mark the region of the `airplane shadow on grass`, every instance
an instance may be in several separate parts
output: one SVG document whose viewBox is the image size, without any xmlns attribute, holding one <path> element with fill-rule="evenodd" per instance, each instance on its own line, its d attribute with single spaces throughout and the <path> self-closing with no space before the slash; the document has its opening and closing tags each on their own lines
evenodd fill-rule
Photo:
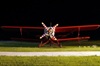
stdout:
<svg viewBox="0 0 100 66">
<path fill-rule="evenodd" d="M 16 41 L 0 41 L 0 47 L 37 47 L 39 43 L 29 42 Z"/>
<path fill-rule="evenodd" d="M 0 47 L 38 47 L 39 43 L 40 42 L 32 42 L 18 41 L 0 41 Z M 62 43 L 62 47 L 69 46 L 100 46 L 100 40 L 96 41 L 79 41 L 81 42 L 76 41 L 72 41 L 60 42 L 61 45 Z M 58 47 L 59 49 L 59 47 L 53 44 L 50 46 L 50 43 L 47 44 L 42 47 Z"/>
</svg>

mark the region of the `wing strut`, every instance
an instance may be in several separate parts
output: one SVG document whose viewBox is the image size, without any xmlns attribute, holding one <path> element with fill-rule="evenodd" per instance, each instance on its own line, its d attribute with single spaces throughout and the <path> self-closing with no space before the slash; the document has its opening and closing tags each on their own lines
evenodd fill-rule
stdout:
<svg viewBox="0 0 100 66">
<path fill-rule="evenodd" d="M 78 27 L 78 38 L 81 36 L 80 35 L 80 27 Z M 79 38 L 78 41 L 78 43 L 80 43 L 80 39 Z"/>
<path fill-rule="evenodd" d="M 22 37 L 22 28 L 20 28 L 20 31 Z"/>
<path fill-rule="evenodd" d="M 78 38 L 80 35 L 80 27 L 78 27 Z"/>
</svg>

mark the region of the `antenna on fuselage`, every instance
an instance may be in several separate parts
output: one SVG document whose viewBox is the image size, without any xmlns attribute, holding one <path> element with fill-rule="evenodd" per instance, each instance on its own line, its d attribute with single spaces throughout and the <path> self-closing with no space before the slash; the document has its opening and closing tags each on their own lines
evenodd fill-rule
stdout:
<svg viewBox="0 0 100 66">
<path fill-rule="evenodd" d="M 52 27 L 52 23 L 50 21 L 50 27 Z"/>
</svg>

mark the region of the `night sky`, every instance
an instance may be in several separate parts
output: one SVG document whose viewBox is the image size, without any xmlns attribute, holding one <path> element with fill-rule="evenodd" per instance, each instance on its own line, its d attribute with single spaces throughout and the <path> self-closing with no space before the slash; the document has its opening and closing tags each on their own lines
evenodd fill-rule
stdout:
<svg viewBox="0 0 100 66">
<path fill-rule="evenodd" d="M 100 23 L 100 12 L 99 3 L 91 2 L 83 2 L 85 1 L 81 2 L 75 1 L 71 2 L 73 1 L 59 0 L 35 0 L 31 1 L 11 1 L 1 2 L 1 15 L 0 15 L 2 19 L 1 20 L 3 21 L 0 21 L 0 25 L 33 25 L 31 26 L 41 25 L 41 23 L 42 21 L 47 24 L 49 25 L 50 21 L 51 22 L 54 24 L 59 23 L 61 25 L 75 25 L 92 24 L 96 24 Z"/>
<path fill-rule="evenodd" d="M 0 26 L 8 25 L 23 26 L 42 26 L 41 23 L 42 22 L 43 22 L 48 26 L 50 25 L 50 21 L 54 26 L 57 22 L 59 25 L 59 26 L 63 26 L 78 25 L 95 24 L 100 24 L 100 9 L 99 4 L 98 2 L 94 2 L 90 1 L 92 2 L 82 1 L 74 1 L 58 0 L 38 0 L 28 1 L 30 0 L 26 1 L 17 1 L 13 0 L 15 1 L 6 1 L 0 2 L 1 6 L 0 4 L 0 15 L 1 17 L 0 22 Z M 98 31 L 96 32 L 99 32 L 100 30 Z"/>
</svg>

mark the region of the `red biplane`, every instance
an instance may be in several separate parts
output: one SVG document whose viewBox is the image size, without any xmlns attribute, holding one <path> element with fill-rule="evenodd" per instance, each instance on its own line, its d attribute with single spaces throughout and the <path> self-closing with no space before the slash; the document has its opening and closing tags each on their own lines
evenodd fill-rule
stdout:
<svg viewBox="0 0 100 66">
<path fill-rule="evenodd" d="M 64 26 L 60 27 L 62 26 L 58 27 L 57 28 L 58 24 L 57 24 L 53 26 L 47 27 L 42 21 L 42 25 L 45 27 L 38 27 L 24 26 L 1 26 L 1 28 L 5 28 L 12 29 L 10 28 L 16 29 L 20 29 L 21 36 L 22 34 L 22 29 L 30 29 L 39 31 L 43 30 L 42 31 L 44 30 L 44 34 L 42 36 L 38 35 L 40 36 L 36 35 L 34 36 L 38 36 L 38 39 L 36 40 L 41 40 L 41 44 L 40 42 L 39 47 L 43 46 L 49 42 L 52 42 L 52 43 L 58 45 L 56 46 L 62 47 L 60 43 L 58 42 L 63 41 L 76 40 L 83 40 L 91 38 L 88 36 L 81 36 L 80 38 L 80 31 L 85 31 L 98 29 L 100 26 L 100 25 L 96 24 L 97 25 L 89 25 L 75 26 Z M 55 33 L 59 33 L 57 34 L 61 33 L 69 33 L 69 34 L 74 32 L 77 32 L 77 37 L 72 37 L 74 38 L 70 37 L 72 38 L 66 38 L 66 36 L 68 34 L 64 35 L 60 35 L 63 36 L 65 36 L 63 39 L 62 37 L 60 38 L 55 37 Z M 35 32 L 34 32 L 36 34 L 40 34 Z M 21 38 L 22 41 L 24 38 Z M 50 44 L 51 47 L 51 43 Z"/>
</svg>

